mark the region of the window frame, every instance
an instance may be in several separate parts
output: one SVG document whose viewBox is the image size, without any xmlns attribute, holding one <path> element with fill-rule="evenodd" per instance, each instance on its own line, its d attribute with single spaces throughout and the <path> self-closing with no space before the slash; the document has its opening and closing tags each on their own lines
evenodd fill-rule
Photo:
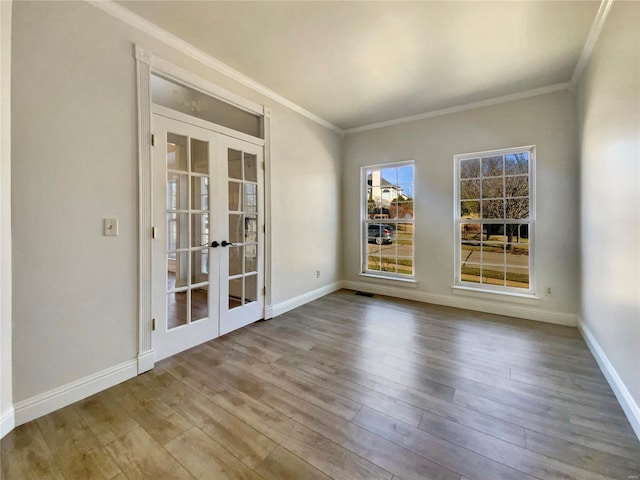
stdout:
<svg viewBox="0 0 640 480">
<path fill-rule="evenodd" d="M 454 253 L 453 288 L 489 293 L 495 293 L 517 297 L 538 298 L 536 293 L 537 280 L 535 264 L 536 237 L 535 239 L 536 209 L 536 145 L 531 145 L 454 155 L 454 173 L 453 177 L 454 189 Z M 525 151 L 529 153 L 529 219 L 501 219 L 481 218 L 466 222 L 461 218 L 460 177 L 460 162 L 464 160 L 500 155 L 504 156 Z M 529 289 L 502 285 L 495 285 L 463 281 L 460 274 L 461 266 L 461 225 L 466 223 L 503 224 L 519 224 L 524 223 L 528 224 L 529 272 Z"/>
<path fill-rule="evenodd" d="M 362 166 L 360 170 L 360 238 L 361 262 L 359 275 L 363 277 L 375 278 L 402 282 L 415 283 L 416 271 L 416 210 L 416 166 L 414 160 L 404 160 L 402 161 L 371 165 Z M 413 166 L 413 181 L 412 185 L 413 189 L 413 215 L 410 221 L 397 219 L 388 219 L 396 223 L 409 223 L 413 225 L 413 239 L 411 256 L 412 266 L 412 273 L 409 274 L 368 269 L 368 257 L 369 253 L 368 248 L 368 206 L 367 197 L 368 193 L 367 178 L 367 170 L 376 169 L 395 168 L 399 168 L 405 166 Z M 380 224 L 387 220 L 385 219 L 379 219 Z M 398 256 L 396 251 L 396 260 Z"/>
</svg>

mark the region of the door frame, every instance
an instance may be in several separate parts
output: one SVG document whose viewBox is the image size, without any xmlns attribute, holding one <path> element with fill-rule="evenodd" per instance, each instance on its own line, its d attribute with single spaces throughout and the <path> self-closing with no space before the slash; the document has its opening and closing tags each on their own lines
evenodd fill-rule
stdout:
<svg viewBox="0 0 640 480">
<path fill-rule="evenodd" d="M 152 105 L 150 79 L 152 73 L 158 74 L 195 89 L 237 107 L 263 117 L 262 125 L 264 158 L 264 223 L 265 227 L 264 248 L 264 275 L 265 295 L 264 318 L 271 318 L 272 279 L 271 256 L 271 201 L 270 108 L 248 100 L 152 54 L 140 46 L 135 44 L 135 53 L 137 84 L 139 196 L 139 261 L 138 356 L 138 375 L 154 368 L 155 358 L 152 341 L 153 320 L 152 315 L 152 286 L 153 198 L 152 131 L 151 127 L 153 110 L 159 107 Z M 201 126 L 206 122 L 208 129 L 247 141 L 249 137 L 254 139 L 253 143 L 258 139 L 222 126 L 173 111 L 172 116 L 187 117 L 187 122 Z"/>
</svg>

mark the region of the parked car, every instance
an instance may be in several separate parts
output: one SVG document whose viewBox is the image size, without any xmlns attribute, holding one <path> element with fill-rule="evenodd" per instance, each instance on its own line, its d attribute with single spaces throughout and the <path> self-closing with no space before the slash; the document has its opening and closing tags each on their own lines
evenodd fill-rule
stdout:
<svg viewBox="0 0 640 480">
<path fill-rule="evenodd" d="M 375 243 L 379 245 L 384 244 L 389 244 L 393 243 L 393 239 L 395 236 L 395 232 L 394 228 L 390 225 L 386 224 L 368 224 L 368 243 Z"/>
</svg>

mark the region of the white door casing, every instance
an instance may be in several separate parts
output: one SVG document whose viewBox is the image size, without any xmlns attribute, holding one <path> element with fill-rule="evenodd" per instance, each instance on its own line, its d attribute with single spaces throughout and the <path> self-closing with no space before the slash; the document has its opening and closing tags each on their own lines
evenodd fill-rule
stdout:
<svg viewBox="0 0 640 480">
<path fill-rule="evenodd" d="M 155 321 L 153 315 L 152 268 L 153 259 L 152 250 L 156 241 L 151 239 L 155 224 L 152 205 L 153 201 L 152 116 L 156 113 L 210 130 L 247 141 L 263 148 L 264 168 L 263 174 L 264 212 L 264 220 L 267 234 L 263 234 L 263 242 L 265 301 L 264 318 L 272 318 L 270 278 L 272 274 L 271 261 L 271 243 L 269 233 L 271 229 L 270 156 L 270 110 L 267 106 L 256 103 L 221 87 L 152 53 L 139 45 L 134 47 L 137 83 L 139 198 L 139 273 L 138 346 L 138 374 L 153 369 L 157 356 L 154 351 L 153 333 L 152 326 Z M 262 134 L 258 137 L 252 137 L 200 119 L 165 108 L 153 103 L 150 79 L 151 75 L 158 75 L 186 85 L 244 110 L 262 117 Z"/>
</svg>

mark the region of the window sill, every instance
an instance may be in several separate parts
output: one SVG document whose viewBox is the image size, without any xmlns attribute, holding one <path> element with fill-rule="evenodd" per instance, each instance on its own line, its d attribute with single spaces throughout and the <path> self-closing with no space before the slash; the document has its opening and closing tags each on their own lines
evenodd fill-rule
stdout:
<svg viewBox="0 0 640 480">
<path fill-rule="evenodd" d="M 521 301 L 530 301 L 526 303 L 537 303 L 542 299 L 538 296 L 531 293 L 522 293 L 502 291 L 487 289 L 470 287 L 458 285 L 454 285 L 450 288 L 456 293 L 465 294 L 477 297 L 481 297 L 485 298 L 492 295 L 502 297 L 506 300 L 511 300 L 516 302 Z"/>
<path fill-rule="evenodd" d="M 418 282 L 412 278 L 408 278 L 396 277 L 380 275 L 364 273 L 360 273 L 359 276 L 362 280 L 371 281 L 378 283 L 387 283 L 391 285 L 401 285 L 405 286 L 409 288 L 415 288 L 418 286 Z"/>
</svg>

